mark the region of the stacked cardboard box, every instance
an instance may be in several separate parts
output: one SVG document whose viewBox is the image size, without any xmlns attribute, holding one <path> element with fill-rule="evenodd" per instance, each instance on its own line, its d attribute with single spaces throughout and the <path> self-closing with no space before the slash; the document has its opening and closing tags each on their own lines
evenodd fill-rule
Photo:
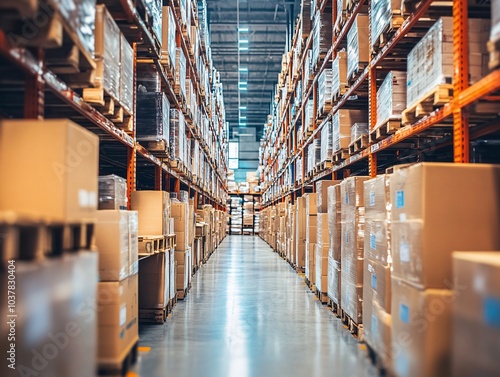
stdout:
<svg viewBox="0 0 500 377">
<path fill-rule="evenodd" d="M 305 274 L 306 278 L 309 282 L 311 289 L 315 283 L 315 251 L 317 240 L 317 196 L 314 192 L 308 194 L 304 195 L 306 204 L 306 233 L 305 266 Z"/>
<path fill-rule="evenodd" d="M 369 60 L 370 49 L 369 48 L 369 19 L 368 15 L 358 14 L 348 32 L 347 39 L 347 64 L 348 68 L 347 75 L 349 81 L 358 77 L 358 72 L 365 67 Z"/>
<path fill-rule="evenodd" d="M 366 123 L 368 117 L 366 111 L 360 110 L 338 110 L 334 115 L 332 119 L 333 151 L 335 153 L 341 150 L 347 149 L 351 141 L 351 130 L 352 126 L 356 123 Z"/>
<path fill-rule="evenodd" d="M 340 184 L 328 187 L 327 191 L 328 207 L 328 230 L 330 242 L 328 261 L 328 284 L 327 295 L 339 309 L 341 302 L 341 199 Z"/>
<path fill-rule="evenodd" d="M 295 260 L 296 258 L 296 264 L 298 268 L 303 269 L 305 268 L 305 262 L 306 236 L 307 221 L 306 220 L 306 197 L 299 197 L 296 201 L 296 206 L 295 221 L 296 225 L 295 229 L 296 233 L 295 235 L 296 253 Z"/>
<path fill-rule="evenodd" d="M 390 71 L 385 78 L 377 92 L 377 122 L 374 128 L 375 129 L 381 126 L 390 120 L 400 120 L 402 111 L 406 108 L 406 72 Z"/>
<path fill-rule="evenodd" d="M 316 268 L 315 275 L 315 282 L 317 290 L 321 293 L 327 294 L 328 289 L 328 258 L 330 245 L 330 241 L 328 217 L 328 188 L 340 183 L 340 181 L 332 180 L 323 180 L 316 183 L 317 209 L 317 241 L 315 249 L 315 264 Z"/>
<path fill-rule="evenodd" d="M 296 264 L 296 232 L 295 228 L 296 224 L 296 205 L 288 204 L 287 217 L 288 218 L 287 225 L 287 230 L 286 234 L 287 246 L 287 259 L 294 267 Z"/>
<path fill-rule="evenodd" d="M 341 188 L 341 258 L 341 306 L 345 313 L 358 325 L 362 323 L 363 272 L 364 254 L 364 223 L 365 219 L 364 206 L 364 182 L 369 178 L 365 177 L 350 177 L 341 182 Z"/>
<path fill-rule="evenodd" d="M 449 359 L 451 348 L 452 302 L 456 299 L 452 290 L 452 251 L 457 250 L 471 251 L 480 250 L 500 250 L 500 235 L 498 231 L 500 221 L 498 188 L 500 184 L 500 167 L 492 165 L 465 164 L 422 163 L 394 171 L 391 180 L 391 246 L 393 259 L 392 276 L 392 326 L 393 371 L 401 376 L 424 376 L 433 377 L 450 375 Z"/>
<path fill-rule="evenodd" d="M 175 295 L 171 288 L 174 276 L 175 264 L 173 250 L 163 250 L 158 254 L 153 255 L 140 261 L 139 288 L 139 308 L 144 309 L 152 309 L 165 308 L 169 302 Z M 169 193 L 162 191 L 144 191 L 133 191 L 131 197 L 131 209 L 138 211 L 138 234 L 143 237 L 152 236 L 156 236 L 163 237 L 171 233 L 170 221 L 171 205 Z"/>
<path fill-rule="evenodd" d="M 1 120 L 0 125 L 0 173 L 9 183 L 0 185 L 0 212 L 9 214 L 7 223 L 0 224 L 18 232 L 22 240 L 17 247 L 15 237 L 6 238 L 14 241 L 14 245 L 8 246 L 2 241 L 2 259 L 0 271 L 1 304 L 0 313 L 5 320 L 0 329 L 0 346 L 6 354 L 5 372 L 8 364 L 14 363 L 19 372 L 32 373 L 45 376 L 62 376 L 89 377 L 94 376 L 96 367 L 97 327 L 96 315 L 87 316 L 81 313 L 95 313 L 97 283 L 98 254 L 77 249 L 59 256 L 60 250 L 46 247 L 24 246 L 35 243 L 34 231 L 41 233 L 46 224 L 95 224 L 97 207 L 99 139 L 96 135 L 68 120 Z M 16 309 L 15 327 L 16 331 L 15 350 L 10 352 L 12 340 L 9 336 L 9 326 L 7 318 L 12 315 L 7 304 L 12 286 L 6 282 L 15 265 Z M 44 369 L 31 370 L 34 362 L 38 367 L 43 363 Z M 47 350 L 60 344 L 65 346 L 56 348 L 56 353 Z M 37 357 L 36 354 L 50 354 L 51 358 Z M 49 258 L 44 256 L 47 251 L 56 254 Z M 6 264 L 9 259 L 16 259 L 15 264 Z M 88 250 L 93 250 L 95 245 L 87 243 Z M 14 360 L 7 361 L 14 352 Z"/>
<path fill-rule="evenodd" d="M 100 280 L 98 287 L 98 363 L 101 368 L 111 368 L 116 365 L 120 365 L 138 341 L 138 309 L 139 305 L 138 292 L 138 272 L 139 268 L 138 255 L 138 213 L 134 211 L 112 210 L 100 210 L 98 214 L 98 221 L 96 225 L 96 243 L 99 253 L 99 274 Z"/>
<path fill-rule="evenodd" d="M 453 295 L 455 299 L 453 311 L 453 333 L 452 342 L 453 346 L 452 365 L 452 376 L 462 377 L 475 375 L 482 376 L 500 376 L 500 365 L 498 361 L 498 339 L 500 339 L 500 331 L 498 311 L 500 300 L 500 252 L 495 252 L 454 252 L 453 257 L 454 290 Z"/>
<path fill-rule="evenodd" d="M 184 202 L 172 202 L 172 216 L 174 220 L 174 224 L 176 237 L 175 260 L 177 262 L 176 273 L 176 288 L 178 297 L 183 298 L 189 285 L 189 279 L 191 275 L 192 268 L 191 267 L 191 251 L 189 245 L 189 204 Z"/>
<path fill-rule="evenodd" d="M 385 366 L 391 365 L 391 326 L 392 321 L 391 312 L 391 274 L 390 270 L 392 263 L 390 244 L 390 175 L 383 175 L 364 182 L 365 223 L 364 244 L 364 272 L 363 295 L 363 327 L 364 339 L 372 348 Z"/>
</svg>

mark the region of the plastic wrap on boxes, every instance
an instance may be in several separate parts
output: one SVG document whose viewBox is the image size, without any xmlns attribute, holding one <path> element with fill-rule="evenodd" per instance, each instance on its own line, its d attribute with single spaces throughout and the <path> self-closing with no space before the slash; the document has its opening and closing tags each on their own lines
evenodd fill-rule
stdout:
<svg viewBox="0 0 500 377">
<path fill-rule="evenodd" d="M 392 342 L 391 338 L 392 332 L 392 315 L 383 310 L 376 302 L 372 302 L 372 305 L 367 304 L 364 297 L 363 299 L 363 337 L 365 342 L 370 345 L 372 349 L 376 350 L 377 358 L 380 358 L 381 364 L 388 367 L 388 366 L 392 365 Z"/>
<path fill-rule="evenodd" d="M 339 307 L 341 303 L 341 274 L 340 263 L 336 261 L 329 255 L 328 262 L 328 287 L 327 294 L 330 299 Z"/>
<path fill-rule="evenodd" d="M 137 80 L 137 92 L 161 92 L 160 81 L 160 77 L 158 72 L 156 66 L 149 64 L 136 64 Z"/>
<path fill-rule="evenodd" d="M 312 65 L 314 68 L 317 64 L 320 58 L 326 54 L 331 46 L 332 42 L 332 11 L 331 7 L 327 7 L 321 12 L 316 12 L 314 17 L 313 40 L 313 44 Z"/>
<path fill-rule="evenodd" d="M 94 29 L 96 18 L 96 0 L 72 0 L 70 1 L 57 1 L 56 3 L 63 17 L 76 33 L 81 43 L 85 49 L 91 56 L 94 55 L 95 41 Z M 43 19 L 44 13 L 41 12 L 37 15 L 39 18 L 32 19 L 36 26 L 40 26 L 39 22 L 47 22 Z"/>
<path fill-rule="evenodd" d="M 453 51 L 453 19 L 449 17 L 441 17 L 411 51 L 408 55 L 407 64 L 407 107 L 411 107 L 439 85 L 446 84 L 451 84 L 454 72 Z M 488 73 L 487 56 L 484 46 L 487 41 L 490 24 L 488 20 L 468 19 L 470 33 L 469 42 L 469 82 L 474 83 Z"/>
<path fill-rule="evenodd" d="M 326 161 L 330 161 L 332 156 L 333 145 L 332 122 L 328 120 L 321 130 L 321 157 L 320 161 L 322 162 Z"/>
<path fill-rule="evenodd" d="M 353 124 L 358 123 L 362 123 L 367 121 L 367 112 L 360 110 L 338 110 L 334 115 L 332 119 L 333 150 L 333 154 L 334 153 L 343 149 L 347 149 L 351 141 L 351 128 Z"/>
<path fill-rule="evenodd" d="M 8 275 L 5 269 L 0 272 L 1 289 L 0 298 L 4 304 L 0 305 L 0 313 L 5 320 L 0 329 L 0 344 L 6 355 L 3 376 L 23 375 L 35 374 L 40 377 L 61 377 L 65 376 L 82 377 L 94 376 L 96 368 L 96 352 L 88 352 L 97 348 L 97 318 L 95 305 L 98 277 L 98 254 L 90 252 L 67 253 L 57 258 L 47 258 L 38 262 L 17 260 L 15 264 L 16 289 L 15 346 L 15 364 L 17 371 L 13 373 L 6 372 L 9 353 L 7 353 L 13 342 L 8 335 L 12 335 L 7 319 L 10 314 L 7 303 L 9 294 L 7 280 Z M 88 313 L 93 315 L 83 315 Z"/>
<path fill-rule="evenodd" d="M 341 219 L 342 223 L 351 221 L 357 216 L 362 216 L 364 220 L 365 205 L 364 200 L 364 181 L 368 180 L 370 177 L 358 176 L 354 177 L 350 177 L 342 181 L 341 186 Z"/>
<path fill-rule="evenodd" d="M 341 250 L 341 207 L 340 200 L 341 198 L 340 185 L 336 185 L 328 188 L 328 225 L 330 240 L 330 249 L 329 254 L 335 261 L 340 262 Z"/>
<path fill-rule="evenodd" d="M 500 1 L 496 0 L 492 0 L 491 3 L 491 24 L 490 41 L 493 42 L 497 42 L 500 38 Z"/>
<path fill-rule="evenodd" d="M 177 109 L 171 109 L 170 114 L 170 153 L 172 158 L 176 160 L 184 161 L 185 153 L 185 119 L 183 113 Z"/>
<path fill-rule="evenodd" d="M 377 43 L 381 34 L 391 27 L 392 20 L 393 14 L 401 14 L 401 0 L 373 0 L 370 2 L 372 19 L 371 28 L 371 41 L 373 47 Z"/>
<path fill-rule="evenodd" d="M 152 20 L 151 25 L 152 30 L 155 35 L 156 39 L 161 43 L 162 37 L 162 0 L 143 0 L 145 8 L 150 20 Z"/>
<path fill-rule="evenodd" d="M 133 109 L 134 83 L 134 52 L 131 46 L 126 39 L 122 33 L 121 36 L 121 40 L 120 75 L 120 94 L 119 98 L 122 106 L 124 106 L 129 113 L 132 113 Z"/>
<path fill-rule="evenodd" d="M 332 88 L 332 78 L 333 74 L 331 69 L 325 69 L 320 75 L 318 81 L 318 113 L 326 113 L 331 110 Z"/>
<path fill-rule="evenodd" d="M 301 24 L 302 36 L 305 40 L 308 37 L 311 32 L 312 27 L 311 16 L 311 0 L 301 0 Z"/>
<path fill-rule="evenodd" d="M 377 128 L 389 120 L 396 120 L 401 119 L 401 113 L 406 107 L 406 72 L 392 71 L 387 74 L 387 75 L 377 92 L 377 122 L 374 128 Z"/>
<path fill-rule="evenodd" d="M 168 146 L 169 136 L 169 115 L 170 105 L 164 93 L 143 93 L 139 92 L 137 95 L 137 140 L 158 141 L 165 141 Z"/>
<path fill-rule="evenodd" d="M 358 72 L 359 69 L 363 69 L 369 60 L 369 17 L 366 15 L 358 14 L 351 27 L 348 32 L 347 39 L 347 60 L 348 70 L 347 75 L 348 79 L 352 79 L 354 74 Z"/>
<path fill-rule="evenodd" d="M 126 210 L 128 201 L 127 192 L 127 184 L 126 179 L 120 177 L 115 175 L 109 175 L 105 176 L 99 176 L 99 204 L 98 208 L 101 210 L 107 209 L 110 210 L 112 209 L 117 210 Z"/>
<path fill-rule="evenodd" d="M 109 13 L 104 5 L 96 5 L 95 50 L 95 58 L 97 65 L 96 75 L 95 79 L 97 87 L 102 87 L 115 99 L 119 99 L 120 87 L 120 31 L 116 23 Z"/>
<path fill-rule="evenodd" d="M 184 53 L 181 48 L 177 48 L 176 55 L 175 83 L 175 89 L 177 94 L 182 93 L 185 99 L 186 93 L 186 58 Z"/>
<path fill-rule="evenodd" d="M 351 128 L 351 143 L 358 139 L 364 135 L 368 135 L 368 124 L 366 123 L 354 123 Z"/>
<path fill-rule="evenodd" d="M 347 52 L 344 50 L 338 52 L 336 57 L 333 61 L 332 66 L 332 88 L 331 93 L 333 102 L 337 101 L 341 94 L 343 94 L 348 87 L 347 72 Z"/>
<path fill-rule="evenodd" d="M 176 27 L 174 15 L 173 10 L 171 6 L 163 6 L 162 9 L 162 59 L 170 59 L 171 68 L 176 67 Z"/>
<path fill-rule="evenodd" d="M 189 202 L 189 195 L 187 191 L 181 190 L 179 193 L 179 198 L 180 202 L 187 203 Z"/>
</svg>

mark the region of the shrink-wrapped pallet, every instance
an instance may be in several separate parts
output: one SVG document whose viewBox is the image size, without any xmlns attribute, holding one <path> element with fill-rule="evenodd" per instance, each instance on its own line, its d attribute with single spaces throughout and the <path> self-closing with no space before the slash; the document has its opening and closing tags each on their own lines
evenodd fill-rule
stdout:
<svg viewBox="0 0 500 377">
<path fill-rule="evenodd" d="M 176 65 L 176 26 L 173 9 L 171 6 L 162 6 L 162 60 L 167 61 L 171 68 L 174 68 Z"/>
<path fill-rule="evenodd" d="M 321 145 L 321 157 L 320 162 L 331 161 L 333 145 L 332 122 L 329 120 L 325 122 L 321 131 L 321 139 L 320 137 Z"/>
<path fill-rule="evenodd" d="M 351 127 L 356 123 L 362 123 L 367 121 L 367 113 L 362 110 L 338 110 L 334 115 L 332 119 L 333 148 L 333 154 L 343 149 L 347 149 L 351 141 Z"/>
<path fill-rule="evenodd" d="M 351 143 L 357 140 L 363 136 L 368 134 L 368 124 L 366 123 L 354 123 L 351 128 Z"/>
<path fill-rule="evenodd" d="M 374 128 L 374 130 L 390 120 L 401 120 L 401 112 L 405 109 L 406 103 L 406 72 L 394 71 L 390 71 L 385 78 L 377 92 L 377 122 Z"/>
<path fill-rule="evenodd" d="M 127 192 L 127 183 L 125 179 L 115 175 L 109 175 L 105 176 L 99 176 L 99 193 L 99 199 L 98 210 L 126 210 L 128 201 Z"/>
<path fill-rule="evenodd" d="M 123 34 L 121 34 L 121 38 L 120 65 L 120 92 L 119 97 L 121 105 L 126 109 L 129 114 L 133 113 L 134 84 L 134 52 L 131 46 L 128 42 Z"/>
<path fill-rule="evenodd" d="M 324 114 L 330 111 L 332 106 L 331 107 L 332 93 L 332 79 L 333 73 L 331 69 L 324 69 L 320 75 L 318 79 L 318 114 Z"/>
<path fill-rule="evenodd" d="M 393 17 L 401 15 L 401 0 L 372 0 L 370 3 L 372 18 L 370 34 L 372 47 L 378 46 L 380 37 L 384 32 L 394 28 L 402 22 L 402 18 L 398 19 L 397 23 L 393 24 Z"/>
<path fill-rule="evenodd" d="M 325 56 L 332 44 L 332 10 L 330 6 L 321 12 L 316 12 L 314 19 L 313 35 L 312 64 L 313 67 L 316 67 L 321 57 Z"/>
<path fill-rule="evenodd" d="M 347 34 L 347 61 L 348 71 L 347 76 L 349 80 L 356 78 L 360 70 L 364 69 L 368 62 L 370 53 L 369 46 L 369 17 L 366 15 L 358 14 Z"/>
<path fill-rule="evenodd" d="M 347 72 L 347 52 L 344 50 L 338 52 L 336 57 L 333 61 L 332 68 L 332 101 L 335 102 L 344 94 L 348 87 Z"/>
<path fill-rule="evenodd" d="M 170 112 L 170 154 L 173 159 L 178 161 L 185 162 L 185 120 L 183 112 L 176 109 L 172 109 Z"/>
<path fill-rule="evenodd" d="M 161 46 L 162 34 L 162 0 L 143 0 L 143 2 L 146 12 L 151 23 L 151 31 L 153 32 L 153 36 L 159 43 Z"/>
<path fill-rule="evenodd" d="M 136 134 L 138 140 L 153 141 L 164 141 L 168 147 L 169 137 L 169 118 L 170 106 L 165 94 L 163 93 L 143 93 L 139 92 L 137 95 L 137 123 Z"/>
</svg>

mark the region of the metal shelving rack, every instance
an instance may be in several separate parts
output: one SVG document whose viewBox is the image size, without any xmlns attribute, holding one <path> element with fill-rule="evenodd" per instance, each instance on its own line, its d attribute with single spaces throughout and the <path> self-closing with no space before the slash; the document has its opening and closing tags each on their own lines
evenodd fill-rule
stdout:
<svg viewBox="0 0 500 377">
<path fill-rule="evenodd" d="M 215 173 L 221 192 L 217 193 L 212 192 L 207 185 L 202 185 L 192 174 L 170 166 L 168 159 L 160 159 L 150 152 L 135 139 L 136 120 L 136 93 L 134 89 L 134 105 L 133 132 L 127 132 L 118 128 L 94 107 L 85 102 L 79 94 L 45 67 L 44 52 L 41 48 L 33 49 L 13 46 L 6 31 L 0 27 L 0 62 L 23 75 L 23 82 L 17 90 L 22 92 L 24 106 L 21 118 L 44 119 L 47 107 L 55 108 L 50 117 L 56 116 L 69 118 L 99 135 L 101 144 L 112 145 L 109 149 L 117 152 L 106 157 L 126 172 L 130 206 L 130 196 L 143 176 L 143 170 L 154 170 L 153 176 L 154 189 L 178 192 L 182 189 L 188 191 L 190 196 L 195 198 L 195 203 L 212 205 L 218 210 L 226 210 L 227 185 L 226 180 L 227 171 L 226 158 L 221 158 L 218 166 L 207 144 L 201 134 L 199 125 L 186 116 L 187 128 L 187 137 L 196 139 L 200 142 L 201 151 Z M 172 74 L 161 63 L 159 46 L 132 2 L 127 0 L 116 1 L 106 0 L 105 4 L 113 3 L 110 12 L 128 41 L 133 46 L 135 58 L 134 64 L 150 64 L 155 66 L 161 76 L 161 89 L 167 95 L 172 108 L 183 110 L 182 104 L 174 93 L 173 86 L 168 77 Z M 211 115 L 204 102 L 205 96 L 198 85 L 199 79 L 195 67 L 194 57 L 189 52 L 190 43 L 186 35 L 181 32 L 180 17 L 175 17 L 177 33 L 177 45 L 182 48 L 187 58 L 187 71 L 193 82 L 204 113 Z M 225 139 L 215 135 L 224 135 L 224 126 L 221 121 L 216 125 L 210 122 L 214 142 L 223 155 Z M 180 0 L 173 0 L 175 12 L 180 13 Z M 195 3 L 191 8 L 196 23 Z M 45 99 L 51 97 L 51 104 Z"/>
<path fill-rule="evenodd" d="M 314 122 L 313 131 L 301 144 L 297 140 L 297 120 L 304 117 L 304 111 L 311 95 L 314 102 L 314 114 L 317 113 L 318 78 L 335 57 L 339 48 L 344 45 L 347 33 L 357 15 L 369 0 L 360 0 L 353 7 L 347 20 L 342 29 L 337 35 L 333 33 L 332 44 L 314 77 L 308 83 L 303 80 L 304 86 L 301 104 L 298 114 L 292 120 L 291 111 L 292 95 L 300 78 L 304 76 L 305 53 L 312 44 L 312 32 L 304 43 L 297 76 L 293 77 L 293 66 L 289 64 L 288 75 L 293 78 L 292 83 L 293 90 L 288 92 L 285 102 L 285 109 L 281 115 L 278 130 L 269 130 L 265 138 L 264 148 L 271 146 L 275 152 L 264 163 L 265 168 L 262 179 L 265 183 L 263 206 L 269 206 L 279 202 L 290 195 L 293 201 L 308 190 L 314 190 L 314 182 L 321 179 L 338 179 L 359 171 L 368 171 L 373 178 L 381 169 L 377 161 L 383 151 L 396 150 L 405 141 L 425 134 L 431 127 L 442 124 L 453 126 L 453 136 L 451 142 L 454 154 L 454 163 L 469 163 L 469 141 L 500 130 L 500 121 L 496 120 L 490 123 L 469 127 L 476 120 L 471 118 L 470 106 L 479 101 L 499 101 L 498 96 L 493 94 L 500 90 L 500 67 L 494 70 L 473 85 L 468 85 L 468 69 L 469 65 L 467 52 L 469 6 L 467 0 L 453 1 L 453 51 L 455 70 L 453 80 L 454 95 L 451 101 L 410 126 L 403 127 L 396 132 L 377 142 L 373 142 L 365 149 L 332 166 L 308 180 L 288 186 L 284 181 L 284 173 L 300 156 L 304 162 L 306 147 L 319 137 L 324 123 L 318 124 Z M 423 0 L 412 4 L 416 7 L 410 15 L 384 46 L 371 59 L 368 65 L 326 117 L 328 121 L 337 111 L 345 106 L 349 98 L 356 94 L 359 88 L 363 85 L 368 88 L 369 115 L 371 128 L 376 124 L 377 92 L 377 72 L 394 52 L 403 44 L 403 40 L 427 15 L 433 5 L 433 0 Z M 278 166 L 278 153 L 284 146 L 288 152 L 288 157 L 283 166 Z M 321 13 L 333 0 L 322 0 L 318 6 Z M 299 20 L 292 43 L 294 49 L 298 47 L 298 36 Z M 335 5 L 332 11 L 334 21 L 337 10 Z M 302 165 L 302 177 L 305 177 L 305 164 Z M 273 143 L 271 133 L 274 131 L 276 136 Z"/>
</svg>

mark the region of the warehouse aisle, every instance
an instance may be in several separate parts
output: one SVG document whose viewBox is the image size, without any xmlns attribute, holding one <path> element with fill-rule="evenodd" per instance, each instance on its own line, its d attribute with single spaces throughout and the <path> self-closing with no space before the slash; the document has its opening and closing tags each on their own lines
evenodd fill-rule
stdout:
<svg viewBox="0 0 500 377">
<path fill-rule="evenodd" d="M 140 377 L 189 376 L 204 377 L 321 376 L 358 377 L 377 376 L 355 339 L 342 326 L 339 320 L 316 300 L 303 281 L 293 270 L 258 237 L 238 236 L 228 236 L 209 261 L 195 276 L 192 289 L 185 302 L 179 302 L 172 315 L 163 326 L 153 325 L 140 325 L 140 346 L 151 347 L 150 352 L 142 353 L 137 369 Z"/>
</svg>

